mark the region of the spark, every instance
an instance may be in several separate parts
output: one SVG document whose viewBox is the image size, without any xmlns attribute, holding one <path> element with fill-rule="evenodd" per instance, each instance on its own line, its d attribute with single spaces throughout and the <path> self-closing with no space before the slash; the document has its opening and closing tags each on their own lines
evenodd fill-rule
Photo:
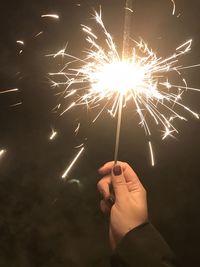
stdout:
<svg viewBox="0 0 200 267">
<path fill-rule="evenodd" d="M 156 125 L 160 125 L 164 130 L 163 139 L 178 133 L 173 121 L 172 117 L 184 120 L 180 112 L 185 110 L 195 117 L 199 118 L 198 114 L 192 110 L 182 102 L 182 96 L 185 91 L 200 91 L 200 89 L 196 88 L 188 87 L 186 80 L 182 77 L 181 70 L 200 66 L 200 64 L 191 66 L 183 66 L 179 64 L 179 59 L 190 51 L 191 51 L 192 39 L 190 39 L 178 46 L 172 54 L 165 58 L 157 55 L 147 44 L 144 40 L 131 40 L 131 53 L 125 53 L 126 55 L 121 58 L 111 35 L 107 30 L 102 19 L 102 14 L 100 10 L 100 13 L 95 12 L 94 17 L 97 23 L 105 36 L 105 44 L 100 43 L 98 36 L 89 26 L 82 25 L 82 29 L 86 36 L 86 40 L 88 44 L 88 49 L 84 52 L 84 56 L 81 59 L 69 54 L 65 51 L 66 47 L 60 51 L 51 55 L 52 57 L 64 55 L 67 59 L 65 66 L 57 73 L 49 73 L 55 80 L 55 84 L 59 86 L 64 86 L 63 97 L 67 102 L 67 108 L 59 115 L 62 115 L 75 106 L 85 105 L 89 109 L 96 109 L 97 111 L 94 121 L 106 110 L 112 117 L 116 117 L 119 111 L 131 105 L 137 112 L 139 116 L 139 124 L 144 130 L 147 136 L 151 136 L 152 132 L 149 122 L 151 117 Z M 154 163 L 152 148 L 151 143 L 149 143 L 151 154 L 152 163 Z M 176 77 L 180 78 L 178 84 L 174 84 L 173 80 L 176 80 Z M 66 82 L 59 82 L 60 77 L 64 78 Z"/>
<path fill-rule="evenodd" d="M 77 135 L 80 128 L 80 123 L 78 123 L 77 128 L 75 130 L 75 135 Z"/>
<path fill-rule="evenodd" d="M 24 41 L 21 40 L 17 40 L 16 43 L 23 45 L 24 45 Z"/>
<path fill-rule="evenodd" d="M 49 140 L 53 141 L 51 140 L 55 139 L 56 135 L 57 137 L 57 132 L 54 130 L 52 130 L 52 134 L 50 135 Z"/>
<path fill-rule="evenodd" d="M 62 176 L 63 179 L 66 178 L 69 172 L 72 168 L 83 152 L 85 148 L 83 147 L 82 147 L 75 157 L 71 163 Z"/>
<path fill-rule="evenodd" d="M 84 143 L 82 143 L 82 144 L 75 147 L 76 148 L 80 148 L 84 146 Z"/>
<path fill-rule="evenodd" d="M 1 157 L 5 154 L 6 150 L 2 149 L 1 151 L 0 149 L 0 157 Z"/>
<path fill-rule="evenodd" d="M 190 51 L 191 50 L 192 40 L 191 38 L 190 40 L 189 40 L 182 44 L 178 47 L 177 46 L 176 51 L 180 50 L 180 49 L 184 48 L 185 49 L 181 52 L 184 54 Z"/>
<path fill-rule="evenodd" d="M 43 34 L 43 31 L 41 31 L 34 36 L 37 37 Z"/>
<path fill-rule="evenodd" d="M 40 16 L 43 18 L 47 18 L 46 17 L 57 19 L 59 19 L 59 15 L 55 14 L 45 14 Z"/>
<path fill-rule="evenodd" d="M 61 55 L 62 57 L 66 56 L 66 53 L 65 52 L 67 48 L 68 44 L 68 42 L 65 47 L 57 52 L 56 54 L 50 54 L 45 56 L 53 56 L 55 59 L 56 57 Z"/>
<path fill-rule="evenodd" d="M 72 102 L 69 106 L 69 107 L 64 110 L 60 115 L 61 116 L 68 111 L 77 104 L 74 102 Z"/>
<path fill-rule="evenodd" d="M 71 179 L 67 181 L 69 184 L 77 184 L 80 188 L 82 185 L 80 181 L 81 180 L 76 179 Z"/>
<path fill-rule="evenodd" d="M 23 102 L 18 102 L 18 103 L 10 105 L 10 107 L 15 107 L 23 104 L 21 103 Z"/>
<path fill-rule="evenodd" d="M 11 92 L 15 92 L 19 90 L 18 88 L 12 88 L 14 89 L 3 90 L 5 91 L 0 91 L 0 94 L 10 93 Z"/>
<path fill-rule="evenodd" d="M 131 12 L 132 14 L 133 12 L 133 10 L 127 7 L 125 7 L 125 9 Z"/>
<path fill-rule="evenodd" d="M 149 142 L 149 146 L 151 158 L 151 162 L 152 166 L 155 166 L 155 163 L 153 151 L 151 142 Z"/>
<path fill-rule="evenodd" d="M 49 76 L 57 76 L 61 75 L 61 76 L 65 75 L 65 72 L 60 72 L 56 73 L 49 73 Z M 55 57 L 55 54 L 52 55 Z"/>
<path fill-rule="evenodd" d="M 169 136 L 173 137 L 172 133 L 176 130 L 170 130 L 169 128 L 165 128 L 167 129 L 165 130 L 162 138 L 163 141 L 167 136 Z"/>
<path fill-rule="evenodd" d="M 175 0 L 171 0 L 173 6 L 172 15 L 175 15 L 176 9 L 176 7 Z"/>
</svg>

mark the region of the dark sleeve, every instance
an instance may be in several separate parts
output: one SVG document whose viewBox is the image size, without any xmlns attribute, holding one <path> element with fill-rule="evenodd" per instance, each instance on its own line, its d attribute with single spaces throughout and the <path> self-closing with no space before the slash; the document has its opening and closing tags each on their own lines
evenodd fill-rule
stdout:
<svg viewBox="0 0 200 267">
<path fill-rule="evenodd" d="M 154 227 L 150 223 L 146 223 L 130 231 L 120 242 L 111 258 L 111 266 L 114 267 L 177 267 L 173 254 L 167 244 L 162 237 Z"/>
</svg>

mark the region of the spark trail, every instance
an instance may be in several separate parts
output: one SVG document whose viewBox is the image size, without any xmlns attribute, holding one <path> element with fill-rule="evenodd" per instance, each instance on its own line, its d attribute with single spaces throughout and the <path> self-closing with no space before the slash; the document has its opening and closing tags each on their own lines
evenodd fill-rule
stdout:
<svg viewBox="0 0 200 267">
<path fill-rule="evenodd" d="M 59 15 L 55 14 L 45 14 L 40 16 L 42 17 L 40 18 L 48 18 L 59 19 Z"/>
<path fill-rule="evenodd" d="M 17 88 L 13 88 L 15 89 L 9 89 L 1 91 L 0 90 L 0 94 L 4 94 L 18 91 L 20 90 Z"/>
<path fill-rule="evenodd" d="M 53 129 L 52 128 L 52 132 L 49 138 L 50 141 L 54 140 L 57 135 L 57 132 Z"/>
<path fill-rule="evenodd" d="M 125 61 L 128 57 L 129 59 L 130 49 L 130 36 L 132 17 L 132 13 L 131 15 L 132 9 L 132 0 L 126 0 L 125 13 L 124 32 L 123 41 L 122 60 Z M 114 163 L 117 164 L 117 162 L 119 150 L 120 135 L 121 129 L 122 111 L 123 105 L 123 94 L 120 94 L 119 99 L 120 97 L 119 102 L 118 115 L 117 124 L 116 135 L 115 146 L 114 159 Z"/>
<path fill-rule="evenodd" d="M 82 147 L 77 154 L 70 164 L 67 168 L 63 175 L 62 176 L 63 179 L 67 177 L 68 174 L 76 162 L 79 158 L 83 152 L 85 148 L 83 147 Z"/>
</svg>

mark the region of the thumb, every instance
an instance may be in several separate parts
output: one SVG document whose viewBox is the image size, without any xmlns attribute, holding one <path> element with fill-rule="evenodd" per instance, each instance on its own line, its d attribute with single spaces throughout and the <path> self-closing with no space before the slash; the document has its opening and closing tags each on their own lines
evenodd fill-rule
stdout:
<svg viewBox="0 0 200 267">
<path fill-rule="evenodd" d="M 122 169 L 120 165 L 115 165 L 112 170 L 112 183 L 116 199 L 116 201 L 120 201 L 120 199 L 123 199 L 125 195 L 129 192 L 127 187 L 126 182 Z"/>
</svg>

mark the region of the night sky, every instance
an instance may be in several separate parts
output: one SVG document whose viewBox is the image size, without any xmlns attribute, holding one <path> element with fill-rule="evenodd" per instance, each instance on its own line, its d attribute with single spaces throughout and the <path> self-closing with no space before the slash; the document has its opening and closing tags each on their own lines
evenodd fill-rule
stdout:
<svg viewBox="0 0 200 267">
<path fill-rule="evenodd" d="M 119 0 L 81 0 L 77 1 L 59 0 L 40 0 L 21 1 L 1 0 L 0 33 L 0 91 L 17 87 L 20 91 L 7 94 L 0 94 L 0 149 L 6 149 L 6 153 L 0 159 L 0 266 L 12 267 L 62 267 L 66 266 L 103 267 L 109 266 L 109 250 L 107 230 L 107 218 L 102 217 L 99 207 L 99 195 L 96 189 L 96 184 L 99 178 L 97 170 L 102 164 L 113 159 L 116 123 L 108 114 L 104 113 L 95 124 L 91 123 L 94 113 L 83 108 L 74 109 L 61 117 L 51 111 L 59 102 L 50 85 L 48 73 L 58 70 L 64 62 L 60 59 L 55 61 L 45 55 L 58 51 L 68 43 L 68 52 L 79 57 L 86 44 L 80 24 L 95 25 L 91 17 L 94 8 L 98 10 L 101 4 L 105 24 L 112 35 L 120 51 L 123 32 L 123 6 L 125 1 Z M 200 158 L 200 122 L 185 112 L 188 122 L 177 120 L 176 125 L 180 132 L 174 137 L 161 141 L 161 128 L 154 127 L 152 139 L 155 153 L 156 165 L 152 169 L 149 158 L 148 143 L 143 130 L 138 126 L 139 120 L 134 108 L 123 113 L 123 117 L 119 156 L 120 160 L 129 162 L 141 179 L 148 193 L 150 220 L 160 231 L 184 266 L 199 266 L 200 241 L 200 192 L 199 166 Z M 177 0 L 176 15 L 172 16 L 172 1 L 162 0 L 135 0 L 133 22 L 131 34 L 136 41 L 141 37 L 161 56 L 167 56 L 174 51 L 176 47 L 192 37 L 193 41 L 192 50 L 180 64 L 188 65 L 200 63 L 200 29 L 199 16 L 200 4 L 199 0 Z M 61 176 L 77 151 L 74 147 L 85 141 L 86 150 L 70 173 L 68 180 L 62 180 Z M 200 68 L 194 68 L 183 72 L 189 86 L 200 88 Z M 188 91 L 182 99 L 195 111 L 200 113 L 200 93 Z M 52 126 L 58 131 L 58 137 L 52 142 L 48 141 Z M 40 18 L 42 14 L 57 13 L 61 19 Z M 82 126 L 80 133 L 75 138 L 74 131 L 79 120 Z M 15 42 L 22 39 L 25 43 L 24 47 Z M 34 37 L 39 31 L 44 31 L 39 37 Z M 11 106 L 19 102 L 23 104 L 18 106 Z M 24 51 L 19 54 L 21 47 Z"/>
</svg>

